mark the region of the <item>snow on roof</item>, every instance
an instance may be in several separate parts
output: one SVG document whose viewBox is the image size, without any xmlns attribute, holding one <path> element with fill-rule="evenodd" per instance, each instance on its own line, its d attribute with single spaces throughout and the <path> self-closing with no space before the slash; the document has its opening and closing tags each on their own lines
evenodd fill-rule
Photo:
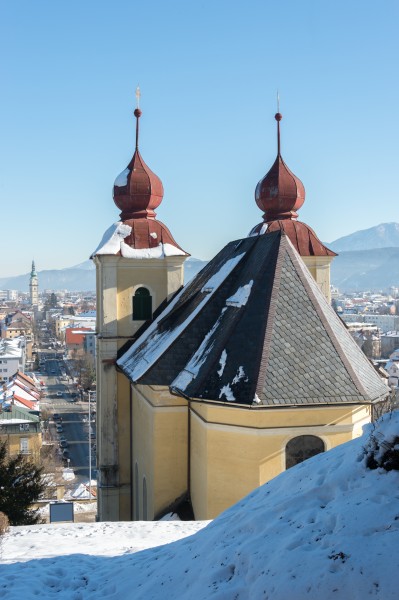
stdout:
<svg viewBox="0 0 399 600">
<path fill-rule="evenodd" d="M 167 243 L 163 244 L 161 243 L 157 246 L 153 248 L 145 248 L 139 249 L 133 248 L 123 241 L 132 231 L 131 227 L 122 222 L 117 222 L 110 227 L 104 234 L 102 239 L 96 250 L 92 253 L 92 257 L 99 255 L 115 255 L 120 252 L 123 257 L 137 259 L 152 259 L 173 256 L 186 256 L 185 252 L 171 244 Z"/>
<path fill-rule="evenodd" d="M 366 468 L 364 447 L 369 443 L 371 427 L 366 435 L 297 465 L 251 493 L 210 523 L 181 521 L 84 523 L 12 527 L 2 539 L 2 564 L 0 574 L 0 587 L 5 598 L 13 600 L 56 597 L 61 600 L 74 597 L 83 597 L 88 600 L 114 598 L 129 600 L 163 600 L 167 598 L 205 600 L 220 598 L 295 600 L 337 600 L 374 598 L 378 600 L 398 600 L 397 578 L 399 535 L 397 496 L 399 472 Z M 399 435 L 399 419 L 397 411 L 379 422 L 374 433 L 381 443 L 392 444 Z"/>
<path fill-rule="evenodd" d="M 196 308 L 188 315 L 186 319 L 172 330 L 159 331 L 158 325 L 178 302 L 182 294 L 187 289 L 183 288 L 175 297 L 172 301 L 144 333 L 116 363 L 123 368 L 124 372 L 134 381 L 143 375 L 159 358 L 165 351 L 178 337 L 186 328 L 207 303 L 212 296 L 242 258 L 246 253 L 242 253 L 226 261 L 216 273 L 212 275 L 201 291 L 203 296 Z"/>
<path fill-rule="evenodd" d="M 234 306 L 239 307 L 243 306 L 247 303 L 251 290 L 253 283 L 253 279 L 249 283 L 241 287 L 237 290 L 233 296 L 229 297 L 226 301 L 226 306 Z"/>
<path fill-rule="evenodd" d="M 0 418 L 0 425 L 15 424 L 26 424 L 26 423 L 30 424 L 32 421 L 27 419 L 23 419 L 11 418 L 10 419 Z"/>
<path fill-rule="evenodd" d="M 201 366 L 205 361 L 207 356 L 212 349 L 213 345 L 212 341 L 212 337 L 219 325 L 226 310 L 224 307 L 221 314 L 198 348 L 183 370 L 179 374 L 171 384 L 171 388 L 177 388 L 183 392 L 189 384 L 197 375 Z"/>
</svg>

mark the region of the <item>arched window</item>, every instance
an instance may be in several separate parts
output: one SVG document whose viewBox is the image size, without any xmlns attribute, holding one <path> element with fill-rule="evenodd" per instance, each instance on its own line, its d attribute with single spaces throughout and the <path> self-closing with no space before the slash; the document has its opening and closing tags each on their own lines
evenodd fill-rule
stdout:
<svg viewBox="0 0 399 600">
<path fill-rule="evenodd" d="M 139 483 L 138 466 L 136 461 L 135 466 L 134 488 L 134 504 L 135 504 L 134 508 L 135 520 L 139 520 Z"/>
<path fill-rule="evenodd" d="M 146 479 L 147 478 L 143 477 L 143 520 L 146 521 L 147 519 L 147 492 Z"/>
<path fill-rule="evenodd" d="M 287 469 L 313 456 L 325 451 L 324 442 L 318 437 L 310 435 L 304 435 L 293 438 L 286 444 L 286 469 Z"/>
<path fill-rule="evenodd" d="M 133 320 L 142 320 L 144 321 L 152 318 L 152 297 L 148 289 L 143 287 L 137 289 L 133 298 Z"/>
</svg>

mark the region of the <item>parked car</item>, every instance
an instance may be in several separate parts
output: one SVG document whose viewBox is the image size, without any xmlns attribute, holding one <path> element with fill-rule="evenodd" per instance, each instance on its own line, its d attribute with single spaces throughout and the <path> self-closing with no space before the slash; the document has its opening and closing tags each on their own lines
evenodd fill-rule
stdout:
<svg viewBox="0 0 399 600">
<path fill-rule="evenodd" d="M 57 424 L 56 427 L 57 432 L 59 433 L 63 432 L 63 428 L 61 424 Z"/>
<path fill-rule="evenodd" d="M 56 394 L 57 397 L 62 397 L 63 395 L 64 394 L 60 391 L 57 391 Z"/>
<path fill-rule="evenodd" d="M 62 421 L 62 418 L 59 413 L 54 413 L 53 416 L 54 421 L 58 421 L 58 420 Z"/>
<path fill-rule="evenodd" d="M 69 446 L 69 442 L 65 439 L 59 441 L 61 442 L 59 443 L 60 447 L 61 448 L 65 449 L 66 448 Z"/>
</svg>

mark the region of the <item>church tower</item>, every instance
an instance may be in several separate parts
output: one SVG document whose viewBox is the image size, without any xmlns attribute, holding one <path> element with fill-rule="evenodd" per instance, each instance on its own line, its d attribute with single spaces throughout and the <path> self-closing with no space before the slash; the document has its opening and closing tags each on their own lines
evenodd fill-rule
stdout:
<svg viewBox="0 0 399 600">
<path fill-rule="evenodd" d="M 323 292 L 329 303 L 331 302 L 330 285 L 330 265 L 336 254 L 323 245 L 313 230 L 307 225 L 297 220 L 298 215 L 296 211 L 300 209 L 305 200 L 305 190 L 303 184 L 288 168 L 281 156 L 280 131 L 280 122 L 283 116 L 278 112 L 275 116 L 277 123 L 277 158 L 268 172 L 258 183 L 255 192 L 255 199 L 259 208 L 264 211 L 263 222 L 259 224 L 252 230 L 251 235 L 256 235 L 260 233 L 272 233 L 280 230 L 286 234 Z"/>
<path fill-rule="evenodd" d="M 33 307 L 37 309 L 38 305 L 38 277 L 35 268 L 35 263 L 36 262 L 32 261 L 32 267 L 30 277 L 29 287 L 30 291 L 30 303 Z"/>
<path fill-rule="evenodd" d="M 178 246 L 167 227 L 156 219 L 155 209 L 161 204 L 164 192 L 161 180 L 147 166 L 139 151 L 139 124 L 142 113 L 139 107 L 139 90 L 137 90 L 136 127 L 135 152 L 127 167 L 115 180 L 113 194 L 115 204 L 121 210 L 120 220 L 109 229 L 92 257 L 96 266 L 97 312 L 97 454 L 98 478 L 98 516 L 101 521 L 128 520 L 132 518 L 133 495 L 132 432 L 132 401 L 129 380 L 116 369 L 116 361 L 122 347 L 126 347 L 134 340 L 138 330 L 145 328 L 151 322 L 154 313 L 163 302 L 170 299 L 183 285 L 184 271 L 183 264 L 188 254 Z"/>
</svg>

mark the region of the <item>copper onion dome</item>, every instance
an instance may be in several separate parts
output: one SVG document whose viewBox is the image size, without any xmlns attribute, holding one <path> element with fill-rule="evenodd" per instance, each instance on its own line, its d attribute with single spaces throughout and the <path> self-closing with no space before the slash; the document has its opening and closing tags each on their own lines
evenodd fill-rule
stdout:
<svg viewBox="0 0 399 600">
<path fill-rule="evenodd" d="M 134 112 L 136 119 L 136 145 L 134 154 L 126 169 L 116 178 L 113 190 L 113 196 L 115 204 L 121 209 L 120 218 L 124 221 L 128 219 L 147 218 L 155 218 L 156 214 L 153 210 L 158 207 L 162 201 L 164 192 L 162 183 L 158 176 L 151 171 L 144 161 L 138 149 L 139 127 L 139 120 L 142 114 L 140 109 L 136 108 Z"/>
<path fill-rule="evenodd" d="M 301 256 L 337 256 L 334 252 L 327 248 L 319 239 L 316 234 L 308 225 L 297 220 L 298 215 L 296 211 L 303 205 L 305 198 L 305 190 L 302 183 L 290 170 L 284 162 L 281 156 L 280 145 L 280 122 L 283 116 L 278 112 L 275 116 L 277 123 L 277 132 L 278 150 L 277 157 L 272 167 L 264 177 L 257 185 L 255 193 L 256 204 L 264 211 L 264 222 L 259 224 L 251 231 L 250 235 L 267 234 L 279 230 L 285 233 Z"/>
<path fill-rule="evenodd" d="M 280 122 L 283 116 L 279 113 L 276 113 L 275 117 L 277 124 L 278 153 L 275 161 L 269 172 L 258 182 L 255 192 L 255 200 L 260 209 L 264 211 L 264 219 L 267 221 L 278 219 L 289 219 L 298 217 L 296 211 L 303 205 L 305 198 L 305 190 L 302 183 L 290 170 L 282 159 L 280 149 Z"/>
</svg>

